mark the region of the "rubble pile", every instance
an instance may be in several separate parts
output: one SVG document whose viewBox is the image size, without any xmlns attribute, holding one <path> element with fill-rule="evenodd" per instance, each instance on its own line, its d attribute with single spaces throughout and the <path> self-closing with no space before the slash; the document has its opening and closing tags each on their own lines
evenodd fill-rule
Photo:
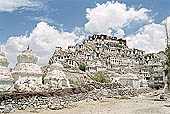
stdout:
<svg viewBox="0 0 170 114">
<path fill-rule="evenodd" d="M 148 87 L 148 88 L 143 87 L 145 88 L 138 88 L 137 90 L 138 94 L 140 94 L 145 93 L 143 94 L 151 92 L 154 90 Z"/>
<path fill-rule="evenodd" d="M 103 97 L 112 98 L 116 96 L 122 96 L 126 95 L 132 97 L 138 96 L 139 94 L 138 92 L 142 93 L 146 93 L 149 92 L 149 89 L 145 88 L 147 89 L 142 88 L 142 90 L 139 90 L 131 88 L 126 88 L 122 86 L 118 83 L 108 84 L 94 83 L 90 83 L 88 84 L 82 85 L 78 87 L 72 88 L 67 88 L 53 91 L 47 92 L 31 92 L 19 93 L 15 92 L 11 93 L 2 93 L 0 96 L 0 112 L 7 113 L 4 111 L 11 111 L 17 109 L 21 110 L 25 110 L 28 106 L 29 107 L 36 109 L 46 109 L 57 110 L 69 107 L 71 103 L 81 101 L 86 99 L 88 100 L 92 100 L 96 101 L 101 99 Z M 114 87 L 113 86 L 113 85 L 118 85 Z"/>
</svg>

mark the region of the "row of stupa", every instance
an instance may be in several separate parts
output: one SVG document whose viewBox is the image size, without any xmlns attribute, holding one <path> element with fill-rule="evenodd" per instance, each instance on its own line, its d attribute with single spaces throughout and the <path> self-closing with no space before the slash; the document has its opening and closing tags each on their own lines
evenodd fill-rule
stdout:
<svg viewBox="0 0 170 114">
<path fill-rule="evenodd" d="M 17 57 L 18 64 L 17 62 L 16 66 L 12 69 L 8 68 L 8 64 L 9 64 L 6 58 L 5 59 L 5 55 L 1 50 L 0 53 L 0 92 L 5 92 L 18 91 L 22 92 L 29 91 L 40 92 L 45 90 L 62 88 L 65 87 L 70 87 L 69 82 L 65 75 L 63 71 L 63 67 L 61 64 L 57 63 L 50 65 L 48 65 L 48 70 L 46 74 L 43 73 L 41 69 L 36 63 L 38 59 L 33 52 L 28 46 L 28 48 L 20 53 Z"/>
</svg>

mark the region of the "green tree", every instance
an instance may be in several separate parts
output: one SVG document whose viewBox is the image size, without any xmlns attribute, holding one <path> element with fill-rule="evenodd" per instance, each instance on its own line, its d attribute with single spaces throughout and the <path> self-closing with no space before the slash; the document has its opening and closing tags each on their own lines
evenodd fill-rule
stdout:
<svg viewBox="0 0 170 114">
<path fill-rule="evenodd" d="M 85 72 L 86 70 L 86 65 L 83 63 L 79 65 L 79 69 Z"/>
<path fill-rule="evenodd" d="M 96 72 L 92 78 L 92 80 L 94 80 L 101 83 L 111 83 L 110 77 L 108 76 L 106 72 L 98 71 L 100 72 Z"/>
</svg>

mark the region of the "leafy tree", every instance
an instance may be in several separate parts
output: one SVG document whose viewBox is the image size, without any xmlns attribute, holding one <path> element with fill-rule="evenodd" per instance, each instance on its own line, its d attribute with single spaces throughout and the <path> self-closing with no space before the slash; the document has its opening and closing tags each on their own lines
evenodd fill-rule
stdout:
<svg viewBox="0 0 170 114">
<path fill-rule="evenodd" d="M 79 69 L 85 72 L 86 70 L 86 65 L 84 64 L 80 64 L 79 67 Z"/>
<path fill-rule="evenodd" d="M 92 80 L 94 80 L 101 83 L 111 83 L 110 77 L 108 76 L 106 72 L 98 71 L 100 72 L 96 72 L 92 78 Z"/>
</svg>

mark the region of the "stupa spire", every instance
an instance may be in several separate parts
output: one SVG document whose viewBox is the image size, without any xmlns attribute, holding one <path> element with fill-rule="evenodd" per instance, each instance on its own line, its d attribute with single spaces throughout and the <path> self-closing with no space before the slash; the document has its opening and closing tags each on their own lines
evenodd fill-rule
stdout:
<svg viewBox="0 0 170 114">
<path fill-rule="evenodd" d="M 30 48 L 28 44 L 27 50 L 30 50 Z"/>
</svg>

